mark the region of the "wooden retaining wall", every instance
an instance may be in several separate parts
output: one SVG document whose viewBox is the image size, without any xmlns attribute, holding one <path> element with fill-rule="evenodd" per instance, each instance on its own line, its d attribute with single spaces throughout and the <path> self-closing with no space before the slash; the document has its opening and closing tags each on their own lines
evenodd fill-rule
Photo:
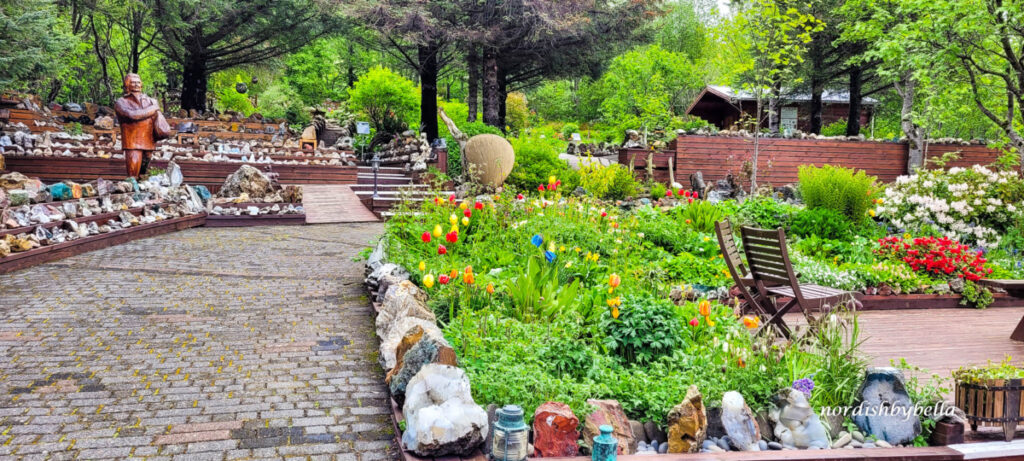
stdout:
<svg viewBox="0 0 1024 461">
<path fill-rule="evenodd" d="M 46 182 L 67 180 L 80 181 L 90 181 L 100 177 L 110 180 L 119 180 L 126 176 L 124 159 L 116 159 L 26 156 L 8 156 L 6 160 L 6 170 L 16 171 L 30 177 L 37 177 Z M 358 167 L 337 165 L 306 165 L 245 163 L 266 172 L 279 173 L 278 181 L 283 184 L 356 184 Z M 176 162 L 181 167 L 185 182 L 192 185 L 204 185 L 214 191 L 220 187 L 226 178 L 237 170 L 244 163 L 224 162 L 210 162 L 194 160 L 180 160 Z M 160 160 L 151 162 L 151 168 L 166 168 L 168 162 Z"/>
<path fill-rule="evenodd" d="M 901 175 L 907 174 L 907 143 L 889 142 L 762 138 L 759 142 L 758 183 L 778 186 L 797 182 L 798 166 L 811 164 L 820 166 L 828 164 L 863 170 L 883 182 L 891 182 Z M 706 183 L 721 179 L 732 173 L 737 179 L 746 177 L 742 172 L 744 163 L 751 162 L 754 150 L 753 138 L 714 136 L 694 136 L 684 135 L 670 142 L 666 148 L 654 152 L 654 179 L 660 182 L 669 182 L 669 163 L 673 164 L 675 181 L 687 186 L 689 175 L 701 170 Z M 985 165 L 993 162 L 1001 155 L 1000 151 L 979 145 L 945 144 L 931 144 L 927 149 L 928 158 L 937 158 L 948 152 L 960 152 L 962 158 L 947 165 L 967 167 L 977 164 Z M 651 152 L 641 149 L 620 149 L 619 162 L 628 166 L 632 159 L 637 178 L 645 179 L 647 158 Z"/>
</svg>

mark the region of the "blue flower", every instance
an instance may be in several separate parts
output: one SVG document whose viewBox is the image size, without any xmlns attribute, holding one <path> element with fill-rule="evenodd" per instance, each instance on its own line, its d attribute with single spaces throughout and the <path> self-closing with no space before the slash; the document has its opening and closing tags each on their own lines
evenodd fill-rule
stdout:
<svg viewBox="0 0 1024 461">
<path fill-rule="evenodd" d="M 546 260 L 550 263 L 554 262 L 556 258 L 557 257 L 555 253 L 550 251 L 545 251 L 544 254 Z"/>
<path fill-rule="evenodd" d="M 541 235 L 539 234 L 535 234 L 531 239 L 531 243 L 535 246 L 539 248 L 543 243 L 543 239 Z"/>
</svg>

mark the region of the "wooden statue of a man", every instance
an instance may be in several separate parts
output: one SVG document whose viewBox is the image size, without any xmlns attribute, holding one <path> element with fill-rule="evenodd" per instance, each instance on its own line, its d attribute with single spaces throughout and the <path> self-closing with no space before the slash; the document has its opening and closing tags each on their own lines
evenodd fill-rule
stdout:
<svg viewBox="0 0 1024 461">
<path fill-rule="evenodd" d="M 160 109 L 157 101 L 142 93 L 142 83 L 138 74 L 130 73 L 125 76 L 123 83 L 125 95 L 117 100 L 114 107 L 122 132 L 122 147 L 126 163 L 128 177 L 138 178 L 140 174 L 147 174 L 151 154 L 155 149 L 154 125 Z"/>
</svg>

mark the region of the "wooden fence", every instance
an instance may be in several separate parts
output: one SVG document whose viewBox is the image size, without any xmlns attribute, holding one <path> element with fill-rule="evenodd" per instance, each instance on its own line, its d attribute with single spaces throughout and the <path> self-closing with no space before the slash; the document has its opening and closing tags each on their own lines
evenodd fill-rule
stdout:
<svg viewBox="0 0 1024 461">
<path fill-rule="evenodd" d="M 901 175 L 907 174 L 907 143 L 889 142 L 762 138 L 759 140 L 758 183 L 778 186 L 797 182 L 798 167 L 802 165 L 820 165 L 829 164 L 862 170 L 884 182 L 891 182 Z M 747 183 L 743 166 L 752 160 L 754 149 L 753 138 L 710 136 L 679 136 L 660 151 L 649 151 L 641 149 L 620 149 L 619 162 L 627 166 L 632 162 L 637 178 L 647 179 L 647 158 L 653 159 L 653 176 L 656 181 L 668 183 L 671 168 L 675 181 L 686 185 L 691 174 L 701 171 L 706 182 L 712 182 L 732 174 L 742 183 Z M 932 144 L 927 147 L 927 158 L 937 158 L 948 152 L 959 152 L 962 157 L 948 166 L 968 167 L 975 164 L 990 164 L 1001 155 L 1000 151 L 979 145 L 945 144 Z"/>
</svg>

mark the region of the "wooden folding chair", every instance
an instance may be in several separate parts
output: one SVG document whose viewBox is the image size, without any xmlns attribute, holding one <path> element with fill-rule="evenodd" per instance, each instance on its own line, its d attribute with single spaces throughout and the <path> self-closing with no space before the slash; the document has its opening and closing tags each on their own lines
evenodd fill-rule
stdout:
<svg viewBox="0 0 1024 461">
<path fill-rule="evenodd" d="M 799 306 L 809 324 L 813 327 L 817 322 L 811 310 L 822 311 L 825 306 L 832 306 L 848 299 L 853 299 L 853 293 L 845 290 L 811 284 L 800 284 L 789 257 L 783 229 L 770 230 L 741 227 L 741 235 L 753 283 L 757 290 L 765 296 L 782 296 L 790 299 L 780 308 L 769 302 L 762 302 L 758 304 L 771 312 L 771 316 L 761 329 L 773 325 L 785 329 L 784 335 L 789 336 L 790 331 L 781 318 L 795 306 Z"/>
<path fill-rule="evenodd" d="M 733 229 L 728 219 L 724 219 L 715 223 L 715 231 L 723 258 L 734 281 L 737 287 L 746 287 L 754 290 L 754 283 L 745 264 L 740 256 L 739 251 L 735 243 Z M 752 293 L 748 289 L 743 289 L 741 294 L 744 312 L 747 308 L 757 310 L 757 302 L 752 299 L 757 296 L 756 292 Z"/>
</svg>

